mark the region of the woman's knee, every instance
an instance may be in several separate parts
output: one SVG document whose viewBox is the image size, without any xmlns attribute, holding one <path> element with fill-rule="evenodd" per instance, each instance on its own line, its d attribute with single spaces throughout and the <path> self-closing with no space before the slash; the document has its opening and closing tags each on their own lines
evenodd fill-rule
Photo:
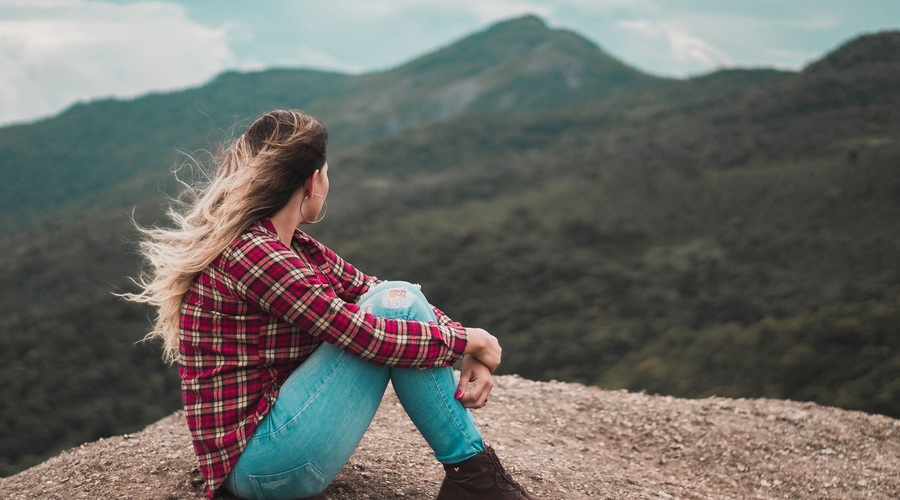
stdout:
<svg viewBox="0 0 900 500">
<path fill-rule="evenodd" d="M 420 285 L 411 283 L 406 281 L 396 280 L 382 282 L 373 287 L 362 296 L 359 302 L 361 303 L 367 299 L 384 296 L 386 295 L 392 298 L 400 296 L 405 297 L 414 297 L 426 302 L 427 300 L 421 291 Z"/>
<path fill-rule="evenodd" d="M 435 321 L 434 314 L 428 301 L 418 285 L 403 281 L 385 281 L 374 287 L 361 297 L 359 304 L 365 311 L 381 317 L 413 319 L 425 321 Z"/>
</svg>

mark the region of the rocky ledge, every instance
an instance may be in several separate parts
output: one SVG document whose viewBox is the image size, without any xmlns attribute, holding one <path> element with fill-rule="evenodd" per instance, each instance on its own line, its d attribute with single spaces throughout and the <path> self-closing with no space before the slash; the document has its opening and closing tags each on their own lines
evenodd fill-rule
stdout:
<svg viewBox="0 0 900 500">
<path fill-rule="evenodd" d="M 888 417 L 782 400 L 710 398 L 695 400 L 600 389 L 571 383 L 535 382 L 513 376 L 499 376 L 489 406 L 475 413 L 488 443 L 492 444 L 512 475 L 544 499 L 608 498 L 613 499 L 900 498 L 900 421 Z M 41 464 L 0 481 L 4 499 L 94 499 L 98 498 L 201 499 L 201 483 L 183 414 L 178 412 L 153 424 L 139 433 L 103 439 L 68 450 Z M 389 388 L 373 424 L 347 466 L 319 499 L 431 499 L 436 495 L 443 473 Z"/>
</svg>

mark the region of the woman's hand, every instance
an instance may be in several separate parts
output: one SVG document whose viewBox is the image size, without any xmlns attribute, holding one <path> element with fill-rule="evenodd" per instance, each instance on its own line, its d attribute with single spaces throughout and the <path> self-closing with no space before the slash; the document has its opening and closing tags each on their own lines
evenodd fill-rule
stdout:
<svg viewBox="0 0 900 500">
<path fill-rule="evenodd" d="M 461 367 L 461 373 L 457 391 L 455 396 L 464 407 L 475 409 L 482 408 L 487 404 L 489 396 L 494 386 L 490 369 L 471 354 L 463 355 Z M 468 387 L 471 382 L 472 386 Z"/>
<path fill-rule="evenodd" d="M 502 356 L 502 350 L 497 339 L 485 330 L 478 328 L 466 328 L 468 341 L 464 354 L 470 354 L 487 367 L 492 374 L 500 364 Z"/>
</svg>

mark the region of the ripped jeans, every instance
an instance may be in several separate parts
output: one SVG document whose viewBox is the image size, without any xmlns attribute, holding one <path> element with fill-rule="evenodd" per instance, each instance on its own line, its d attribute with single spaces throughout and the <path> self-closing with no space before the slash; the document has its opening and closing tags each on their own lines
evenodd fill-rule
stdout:
<svg viewBox="0 0 900 500">
<path fill-rule="evenodd" d="M 355 450 L 372 420 L 390 380 L 404 409 L 432 449 L 438 462 L 447 464 L 460 462 L 481 452 L 484 444 L 471 412 L 453 397 L 457 384 L 451 367 L 420 369 L 379 366 L 357 358 L 325 342 L 290 375 L 281 388 L 275 403 L 254 433 L 224 485 L 229 492 L 240 498 L 273 499 L 302 498 L 318 494 L 328 486 Z M 360 298 L 359 305 L 375 316 L 436 322 L 433 310 L 417 286 L 408 282 L 381 282 Z"/>
</svg>

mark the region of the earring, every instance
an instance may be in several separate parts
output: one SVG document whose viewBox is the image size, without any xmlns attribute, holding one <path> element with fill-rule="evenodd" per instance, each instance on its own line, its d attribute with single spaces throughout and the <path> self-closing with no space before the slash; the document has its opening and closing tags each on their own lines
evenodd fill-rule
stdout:
<svg viewBox="0 0 900 500">
<path fill-rule="evenodd" d="M 324 196 L 316 193 L 312 196 L 320 196 L 323 200 L 323 206 L 317 219 L 313 221 L 308 220 L 303 214 L 302 207 L 304 202 L 301 202 L 300 209 L 300 214 L 304 221 L 310 224 L 316 224 L 322 221 L 327 213 L 327 202 Z M 309 196 L 306 196 L 303 201 L 309 200 Z"/>
</svg>

